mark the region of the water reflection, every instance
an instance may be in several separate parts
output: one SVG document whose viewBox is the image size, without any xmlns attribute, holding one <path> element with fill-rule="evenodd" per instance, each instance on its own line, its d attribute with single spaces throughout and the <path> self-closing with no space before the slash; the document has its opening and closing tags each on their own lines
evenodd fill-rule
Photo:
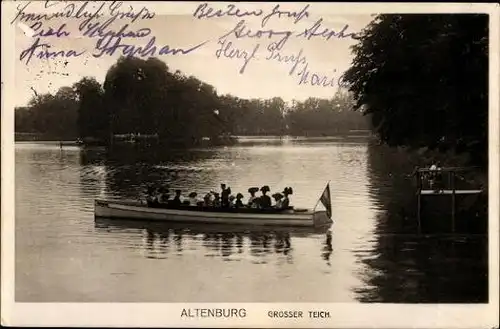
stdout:
<svg viewBox="0 0 500 329">
<path fill-rule="evenodd" d="M 303 140 L 241 144 L 225 148 L 210 148 L 179 151 L 149 150 L 107 150 L 100 148 L 83 149 L 40 144 L 16 145 L 16 300 L 54 302 L 185 301 L 340 302 L 444 302 L 478 302 L 487 300 L 487 240 L 484 234 L 466 235 L 452 237 L 444 231 L 434 235 L 416 234 L 415 199 L 410 173 L 416 162 L 388 149 L 372 145 L 327 141 Z M 202 192 L 219 187 L 220 182 L 227 182 L 233 191 L 246 191 L 249 186 L 268 184 L 274 189 L 294 186 L 293 204 L 298 207 L 312 208 L 330 179 L 334 225 L 319 232 L 272 228 L 217 226 L 176 226 L 171 224 L 94 220 L 93 203 L 96 197 L 141 199 L 145 184 L 164 184 Z M 447 228 L 446 219 L 426 214 L 427 229 L 441 225 Z M 481 221 L 475 217 L 459 225 L 478 225 Z M 180 277 L 183 283 L 173 286 L 169 282 L 179 282 Z M 213 280 L 207 285 L 206 275 Z"/>
<path fill-rule="evenodd" d="M 293 238 L 324 235 L 325 241 L 321 249 L 321 258 L 330 266 L 330 257 L 333 251 L 332 242 L 332 234 L 328 226 L 313 228 L 290 228 L 282 227 L 274 228 L 253 226 L 249 227 L 238 225 L 215 225 L 163 223 L 148 222 L 114 219 L 96 218 L 94 225 L 97 233 L 107 235 L 121 234 L 128 239 L 133 240 L 139 237 L 144 240 L 141 248 L 146 252 L 144 257 L 158 259 L 166 259 L 171 253 L 180 256 L 184 253 L 189 253 L 201 247 L 205 248 L 205 257 L 217 257 L 227 261 L 239 261 L 243 259 L 231 257 L 247 253 L 253 257 L 262 259 L 258 262 L 262 264 L 266 263 L 265 256 L 269 254 L 283 255 L 288 263 L 293 263 L 293 251 L 292 242 Z"/>
<path fill-rule="evenodd" d="M 354 135 L 350 136 L 335 136 L 313 137 L 289 136 L 240 136 L 238 139 L 238 144 L 235 146 L 241 146 L 245 147 L 252 146 L 270 146 L 281 145 L 285 146 L 294 145 L 315 145 L 337 143 L 335 144 L 365 143 L 370 140 L 370 136 L 359 136 Z"/>
<path fill-rule="evenodd" d="M 214 156 L 215 151 L 207 150 L 193 150 L 189 152 L 178 150 L 170 150 L 166 152 L 157 148 L 139 149 L 122 147 L 117 149 L 89 148 L 80 150 L 80 163 L 82 167 L 81 173 L 82 181 L 89 176 L 88 170 L 94 172 L 98 168 L 102 174 L 97 178 L 104 182 L 105 189 L 101 191 L 100 197 L 137 199 L 143 197 L 147 186 L 173 185 L 178 187 L 195 186 L 199 180 L 210 181 L 211 174 L 204 162 Z"/>
<path fill-rule="evenodd" d="M 419 303 L 424 302 L 436 303 L 467 302 L 487 302 L 488 298 L 488 250 L 487 235 L 483 230 L 480 234 L 473 230 L 466 234 L 449 234 L 446 229 L 449 225 L 449 214 L 444 215 L 442 209 L 449 205 L 435 205 L 434 210 L 429 207 L 422 217 L 425 224 L 424 234 L 417 234 L 416 205 L 416 196 L 408 191 L 414 191 L 412 177 L 407 174 L 412 171 L 412 162 L 403 154 L 388 148 L 371 146 L 368 159 L 370 171 L 369 179 L 373 195 L 380 207 L 375 228 L 375 244 L 373 250 L 359 250 L 355 252 L 360 262 L 366 265 L 368 270 L 360 275 L 366 286 L 355 289 L 359 300 L 365 302 Z M 470 221 L 476 218 L 461 217 L 462 221 Z"/>
<path fill-rule="evenodd" d="M 332 240 L 332 235 L 330 231 L 329 230 L 326 234 L 326 238 L 325 245 L 323 248 L 322 257 L 326 262 L 328 266 L 331 266 L 330 259 L 330 257 L 333 251 Z"/>
</svg>

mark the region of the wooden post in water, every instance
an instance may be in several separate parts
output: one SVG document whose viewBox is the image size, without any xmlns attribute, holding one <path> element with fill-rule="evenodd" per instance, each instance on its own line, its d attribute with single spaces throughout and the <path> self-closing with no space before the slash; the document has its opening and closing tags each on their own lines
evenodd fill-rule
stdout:
<svg viewBox="0 0 500 329">
<path fill-rule="evenodd" d="M 417 215 L 419 234 L 421 227 L 421 210 L 423 201 L 422 197 L 436 195 L 451 196 L 451 232 L 455 234 L 456 228 L 457 194 L 464 195 L 470 195 L 483 193 L 482 189 L 457 189 L 456 184 L 457 171 L 467 169 L 465 168 L 442 168 L 440 171 L 441 178 L 438 182 L 442 183 L 435 188 L 424 186 L 423 181 L 426 172 L 435 172 L 426 168 L 418 169 L 417 167 L 417 202 L 418 204 Z M 444 183 L 445 179 L 448 181 L 448 186 Z M 447 178 L 443 177 L 447 174 Z"/>
<path fill-rule="evenodd" d="M 417 199 L 418 205 L 417 218 L 418 232 L 420 235 L 421 231 L 421 194 L 419 191 L 418 196 L 418 201 Z"/>
<path fill-rule="evenodd" d="M 417 204 L 418 202 L 417 209 L 417 224 L 418 234 L 422 233 L 421 232 L 421 195 L 422 183 L 421 172 L 417 170 L 416 174 L 417 178 Z"/>
<path fill-rule="evenodd" d="M 451 222 L 452 228 L 452 233 L 455 233 L 455 212 L 456 202 L 455 197 L 456 199 L 455 182 L 455 172 L 451 170 L 450 175 L 452 177 L 450 177 L 452 193 L 451 201 L 452 203 L 452 224 Z"/>
</svg>

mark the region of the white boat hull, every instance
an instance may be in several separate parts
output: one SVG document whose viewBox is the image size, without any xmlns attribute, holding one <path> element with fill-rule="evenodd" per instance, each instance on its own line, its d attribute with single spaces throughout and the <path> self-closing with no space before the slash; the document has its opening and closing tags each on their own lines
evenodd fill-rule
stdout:
<svg viewBox="0 0 500 329">
<path fill-rule="evenodd" d="M 138 203 L 99 200 L 95 200 L 95 217 L 154 221 L 201 223 L 224 224 L 258 225 L 275 226 L 299 226 L 306 227 L 326 225 L 333 222 L 328 216 L 325 211 L 299 211 L 289 210 L 278 213 L 246 213 L 197 211 L 159 208 L 148 207 L 147 205 Z"/>
</svg>

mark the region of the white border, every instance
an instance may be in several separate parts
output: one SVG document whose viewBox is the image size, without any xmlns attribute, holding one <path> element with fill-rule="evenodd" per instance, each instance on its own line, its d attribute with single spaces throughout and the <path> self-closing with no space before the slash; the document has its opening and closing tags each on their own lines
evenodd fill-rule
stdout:
<svg viewBox="0 0 500 329">
<path fill-rule="evenodd" d="M 489 304 L 348 304 L 344 303 L 324 304 L 302 304 L 242 303 L 218 304 L 198 303 L 194 304 L 120 303 L 14 303 L 14 151 L 13 114 L 15 91 L 13 84 L 15 71 L 14 28 L 5 17 L 10 17 L 18 2 L 2 2 L 2 101 L 2 141 L 2 172 L 1 183 L 2 191 L 1 226 L 2 230 L 1 279 L 1 325 L 32 326 L 94 326 L 149 327 L 173 326 L 192 327 L 196 326 L 231 327 L 347 327 L 436 328 L 440 327 L 467 328 L 490 328 L 498 325 L 499 311 L 498 261 L 499 247 L 498 239 L 499 209 L 499 71 L 499 21 L 500 13 L 498 4 L 404 3 L 313 3 L 316 12 L 333 11 L 337 14 L 403 13 L 453 13 L 478 12 L 490 14 L 489 155 L 489 223 L 490 227 L 489 252 Z M 193 308 L 198 307 L 215 307 L 246 308 L 248 317 L 241 319 L 212 319 L 208 318 L 186 319 L 180 317 L 181 308 Z M 327 320 L 302 319 L 292 320 L 280 320 L 268 318 L 267 311 L 280 309 L 294 309 L 306 311 L 316 309 L 328 310 L 332 316 Z M 167 3 L 153 2 L 149 5 L 155 12 L 165 14 L 190 14 L 197 3 Z M 272 6 L 272 3 L 244 3 L 246 8 Z"/>
</svg>

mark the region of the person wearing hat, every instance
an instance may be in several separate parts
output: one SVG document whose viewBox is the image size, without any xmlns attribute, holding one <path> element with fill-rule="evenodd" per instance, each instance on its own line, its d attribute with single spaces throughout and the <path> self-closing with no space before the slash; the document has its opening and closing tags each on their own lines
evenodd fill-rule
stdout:
<svg viewBox="0 0 500 329">
<path fill-rule="evenodd" d="M 244 205 L 242 201 L 243 195 L 244 194 L 238 193 L 236 196 L 236 200 L 234 205 L 236 209 L 237 208 L 241 208 L 245 206 Z"/>
<path fill-rule="evenodd" d="M 169 202 L 169 206 L 175 207 L 179 207 L 182 203 L 181 196 L 182 191 L 181 190 L 177 190 L 176 189 L 174 198 Z"/>
<path fill-rule="evenodd" d="M 197 206 L 198 201 L 197 198 L 197 193 L 195 192 L 191 192 L 189 195 L 189 205 L 192 206 Z"/>
<path fill-rule="evenodd" d="M 272 195 L 275 201 L 275 208 L 278 209 L 282 209 L 283 207 L 283 195 L 280 193 L 276 193 Z"/>
<path fill-rule="evenodd" d="M 225 184 L 221 184 L 221 206 L 224 207 L 229 207 L 230 205 L 229 197 L 231 193 L 231 191 L 230 187 L 227 187 L 227 189 Z"/>
<path fill-rule="evenodd" d="M 284 210 L 285 209 L 290 207 L 290 205 L 289 195 L 291 195 L 293 194 L 293 191 L 291 187 L 286 187 L 283 192 L 284 197 L 283 198 L 281 202 L 281 206 Z"/>
<path fill-rule="evenodd" d="M 257 187 L 252 187 L 248 189 L 248 191 L 250 194 L 250 196 L 247 203 L 247 206 L 253 208 L 257 208 L 257 202 L 254 202 L 258 199 L 257 198 L 255 195 L 259 190 L 259 188 Z"/>
<path fill-rule="evenodd" d="M 259 199 L 259 204 L 260 208 L 264 208 L 263 209 L 272 207 L 271 206 L 271 199 L 266 193 L 270 191 L 270 190 L 269 186 L 265 185 L 259 190 L 263 193 L 262 194 Z"/>
</svg>

